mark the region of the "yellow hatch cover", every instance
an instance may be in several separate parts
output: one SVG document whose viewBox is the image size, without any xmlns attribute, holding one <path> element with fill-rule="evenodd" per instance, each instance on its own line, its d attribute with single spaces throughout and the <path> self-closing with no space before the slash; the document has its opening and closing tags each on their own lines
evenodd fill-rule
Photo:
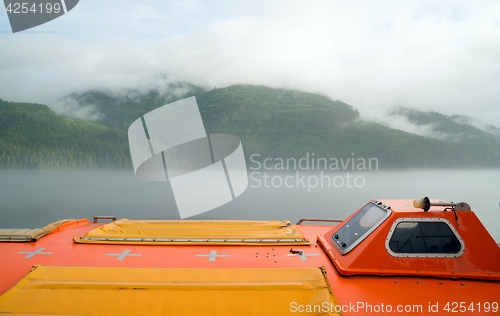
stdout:
<svg viewBox="0 0 500 316">
<path fill-rule="evenodd" d="M 0 229 L 0 241 L 17 242 L 32 242 L 37 240 L 56 228 L 61 225 L 72 220 L 68 219 L 64 219 L 66 220 L 61 220 L 50 224 L 42 228 L 30 229 Z"/>
<path fill-rule="evenodd" d="M 319 315 L 341 315 L 334 310 L 337 303 L 322 268 L 229 269 L 166 269 L 144 268 L 35 266 L 33 270 L 8 291 L 0 297 L 0 313 L 24 314 L 85 315 L 149 315 L 289 315 L 298 305 L 315 307 Z"/>
<path fill-rule="evenodd" d="M 78 243 L 132 244 L 150 244 L 155 245 L 170 244 L 224 244 L 251 245 L 257 243 L 288 245 L 308 245 L 309 243 L 301 234 L 295 225 L 288 221 L 239 221 L 203 220 L 199 221 L 139 220 L 132 220 L 122 219 L 99 227 L 91 231 L 81 238 L 75 238 L 74 241 Z"/>
</svg>

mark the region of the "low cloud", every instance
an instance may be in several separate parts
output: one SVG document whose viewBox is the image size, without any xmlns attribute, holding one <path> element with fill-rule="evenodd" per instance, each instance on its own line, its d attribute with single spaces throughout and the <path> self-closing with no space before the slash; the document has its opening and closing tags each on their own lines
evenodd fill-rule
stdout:
<svg viewBox="0 0 500 316">
<path fill-rule="evenodd" d="M 496 127 L 489 124 L 487 124 L 475 118 L 461 115 L 454 115 L 450 118 L 454 121 L 460 124 L 463 124 L 472 126 L 482 131 L 492 135 L 495 136 L 500 136 L 500 129 Z"/>
<path fill-rule="evenodd" d="M 490 124 L 498 124 L 500 117 L 498 87 L 500 83 L 500 66 L 497 61 L 500 54 L 500 26 L 497 22 L 500 2 L 491 0 L 478 2 L 462 1 L 427 2 L 417 1 L 348 2 L 342 1 L 274 1 L 252 0 L 237 2 L 188 0 L 184 1 L 88 1 L 82 2 L 65 16 L 38 27 L 36 31 L 56 31 L 51 34 L 0 34 L 0 97 L 7 100 L 51 103 L 68 94 L 93 89 L 108 89 L 115 92 L 130 90 L 144 91 L 151 88 L 168 89 L 168 82 L 183 81 L 209 88 L 241 83 L 257 84 L 310 91 L 319 91 L 356 107 L 364 117 L 374 112 L 383 112 L 397 104 L 416 109 L 432 110 L 450 115 L 456 113 L 475 117 Z M 0 18 L 0 28 L 8 29 L 6 15 Z M 92 109 L 84 106 L 82 111 L 92 116 Z"/>
<path fill-rule="evenodd" d="M 143 102 L 144 96 L 153 91 L 167 103 L 176 100 L 183 96 L 189 95 L 193 91 L 193 87 L 190 83 L 174 81 L 167 76 L 158 76 L 142 82 L 144 84 L 135 86 L 134 89 L 116 88 L 112 90 L 110 89 L 104 89 L 90 90 L 90 92 L 99 92 L 116 99 L 116 102 Z M 73 93 L 47 104 L 51 109 L 60 114 L 73 119 L 81 119 L 93 121 L 98 121 L 105 118 L 105 114 L 100 111 L 100 107 L 106 105 L 99 102 L 99 104 L 94 104 L 88 99 L 88 95 L 84 93 Z"/>
<path fill-rule="evenodd" d="M 440 140 L 451 141 L 457 141 L 461 139 L 463 135 L 459 134 L 453 134 L 439 131 L 439 126 L 435 123 L 432 122 L 427 124 L 417 124 L 409 119 L 408 117 L 394 113 L 389 112 L 383 118 L 379 118 L 379 122 L 393 129 L 401 130 L 410 133 L 422 136 L 436 139 Z"/>
<path fill-rule="evenodd" d="M 500 129 L 472 117 L 460 115 L 444 115 L 431 111 L 422 111 L 399 107 L 385 112 L 383 116 L 378 113 L 370 118 L 391 128 L 422 136 L 451 142 L 455 142 L 466 139 L 472 139 L 484 136 L 484 133 L 489 134 L 496 137 L 500 136 Z"/>
<path fill-rule="evenodd" d="M 104 118 L 104 114 L 99 111 L 97 107 L 91 104 L 82 104 L 71 96 L 67 96 L 49 104 L 48 106 L 53 110 L 58 113 L 67 117 L 75 119 L 81 119 L 93 121 L 97 121 Z"/>
</svg>

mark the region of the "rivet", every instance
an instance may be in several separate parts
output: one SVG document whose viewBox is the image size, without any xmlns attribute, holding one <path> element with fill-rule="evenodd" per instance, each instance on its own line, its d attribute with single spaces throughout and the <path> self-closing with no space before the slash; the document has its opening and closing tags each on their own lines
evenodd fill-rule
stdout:
<svg viewBox="0 0 500 316">
<path fill-rule="evenodd" d="M 441 282 L 438 284 L 443 285 L 443 283 Z"/>
<path fill-rule="evenodd" d="M 419 281 L 416 282 L 419 284 L 421 284 L 421 282 Z"/>
<path fill-rule="evenodd" d="M 393 283 L 398 284 L 398 282 L 396 281 Z"/>
<path fill-rule="evenodd" d="M 277 263 L 277 261 L 274 262 Z"/>
<path fill-rule="evenodd" d="M 462 283 L 461 286 L 465 286 L 466 285 Z"/>
</svg>

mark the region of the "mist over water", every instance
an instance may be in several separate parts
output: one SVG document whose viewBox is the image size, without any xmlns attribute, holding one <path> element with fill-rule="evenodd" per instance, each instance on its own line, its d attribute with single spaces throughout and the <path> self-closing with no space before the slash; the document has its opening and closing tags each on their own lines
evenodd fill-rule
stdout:
<svg viewBox="0 0 500 316">
<path fill-rule="evenodd" d="M 322 175 L 332 179 L 337 176 L 336 186 L 325 181 L 313 187 L 308 186 L 308 178 L 322 180 L 319 172 L 300 172 L 297 178 L 296 172 L 259 172 L 249 170 L 249 187 L 241 196 L 231 202 L 211 211 L 201 214 L 189 219 L 212 219 L 289 220 L 295 223 L 301 218 L 344 219 L 372 199 L 416 199 L 426 196 L 447 201 L 468 203 L 496 241 L 500 243 L 500 231 L 499 188 L 500 170 L 428 170 L 349 172 L 327 172 Z M 42 227 L 54 221 L 69 218 L 92 218 L 97 215 L 110 215 L 131 219 L 179 219 L 176 203 L 169 182 L 149 182 L 140 180 L 130 171 L 0 171 L 0 228 L 33 228 Z M 351 177 L 350 188 L 346 181 L 346 177 Z M 288 177 L 288 187 L 282 182 Z M 358 176 L 357 186 L 352 181 Z M 341 187 L 340 178 L 345 180 Z M 301 183 L 299 177 L 305 177 Z"/>
</svg>

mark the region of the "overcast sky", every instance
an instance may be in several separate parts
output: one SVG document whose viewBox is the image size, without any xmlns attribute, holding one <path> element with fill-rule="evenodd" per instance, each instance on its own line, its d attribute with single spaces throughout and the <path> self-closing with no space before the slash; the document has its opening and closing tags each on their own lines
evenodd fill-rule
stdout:
<svg viewBox="0 0 500 316">
<path fill-rule="evenodd" d="M 5 100 L 49 103 L 72 92 L 96 88 L 118 89 L 131 88 L 145 89 L 162 85 L 167 80 L 184 80 L 210 88 L 240 83 L 259 84 L 323 93 L 352 105 L 366 118 L 381 117 L 384 110 L 397 105 L 452 114 L 469 115 L 500 127 L 500 1 L 277 1 L 204 1 L 182 0 L 178 1 L 82 0 L 75 8 L 60 18 L 24 32 L 12 34 L 6 12 L 0 12 L 0 97 Z"/>
</svg>

